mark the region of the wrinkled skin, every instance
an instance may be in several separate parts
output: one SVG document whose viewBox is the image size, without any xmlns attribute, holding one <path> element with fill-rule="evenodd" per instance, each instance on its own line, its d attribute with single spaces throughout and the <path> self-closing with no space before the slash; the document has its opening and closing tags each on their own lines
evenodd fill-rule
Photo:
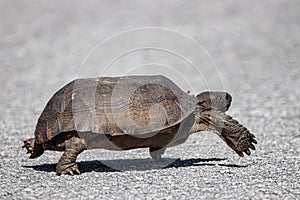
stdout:
<svg viewBox="0 0 300 200">
<path fill-rule="evenodd" d="M 228 93 L 222 92 L 210 92 L 209 96 L 209 92 L 205 92 L 198 95 L 197 96 L 199 106 L 196 109 L 195 121 L 193 126 L 190 131 L 192 133 L 202 131 L 208 131 L 216 133 L 231 148 L 240 156 L 243 157 L 245 152 L 247 155 L 251 155 L 250 149 L 255 150 L 253 143 L 256 144 L 255 136 L 249 132 L 249 130 L 242 125 L 237 121 L 230 116 L 225 113 L 231 105 L 232 97 Z"/>
<path fill-rule="evenodd" d="M 240 156 L 243 157 L 245 153 L 250 156 L 250 149 L 255 150 L 254 144 L 256 144 L 255 136 L 248 131 L 245 127 L 240 124 L 230 116 L 225 113 L 231 105 L 232 98 L 228 93 L 222 92 L 204 92 L 194 97 L 197 98 L 198 104 L 195 110 L 195 118 L 194 123 L 191 127 L 189 132 L 190 134 L 202 131 L 208 131 L 216 133 L 222 140 Z M 86 149 L 87 141 L 79 137 L 78 132 L 74 131 L 69 133 L 65 133 L 54 138 L 53 139 L 42 144 L 37 144 L 33 138 L 24 141 L 24 146 L 31 155 L 30 158 L 35 158 L 43 154 L 44 150 L 49 150 L 64 151 L 64 152 L 57 165 L 56 170 L 57 175 L 66 174 L 72 175 L 81 173 L 76 163 L 76 159 L 79 154 Z M 129 149 L 150 147 L 149 151 L 152 158 L 159 161 L 170 141 L 174 137 L 175 131 L 171 128 L 149 138 L 136 138 L 128 135 L 112 136 L 107 136 L 110 141 L 124 150 Z M 94 148 L 103 148 L 110 149 L 106 142 L 102 142 L 104 143 Z M 174 146 L 184 142 L 188 136 L 184 140 L 180 141 L 176 144 Z M 166 131 L 170 136 L 171 138 L 166 137 Z"/>
</svg>

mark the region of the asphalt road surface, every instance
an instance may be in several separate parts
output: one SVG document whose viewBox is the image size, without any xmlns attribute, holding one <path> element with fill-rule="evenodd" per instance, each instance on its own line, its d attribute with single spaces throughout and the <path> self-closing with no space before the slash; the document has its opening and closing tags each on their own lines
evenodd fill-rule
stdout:
<svg viewBox="0 0 300 200">
<path fill-rule="evenodd" d="M 130 1 L 66 1 L 62 2 L 46 1 L 4 1 L 0 2 L 0 63 L 1 83 L 0 110 L 0 199 L 187 199 L 300 199 L 300 21 L 300 1 L 179 1 Z M 164 155 L 165 163 L 159 165 L 151 160 L 147 149 L 124 151 L 90 150 L 80 154 L 78 161 L 82 174 L 78 176 L 55 176 L 55 166 L 62 152 L 48 152 L 36 159 L 30 161 L 21 146 L 24 140 L 32 137 L 39 116 L 50 97 L 61 87 L 77 77 L 111 75 L 117 76 L 127 74 L 165 74 L 183 89 L 196 93 L 205 89 L 218 90 L 226 90 L 232 94 L 233 100 L 229 113 L 241 122 L 256 136 L 258 143 L 250 156 L 240 158 L 216 134 L 205 132 L 193 134 L 184 144 L 168 149 Z M 110 37 L 105 43 L 100 43 Z M 192 39 L 198 42 L 198 47 Z M 95 51 L 89 54 L 94 47 Z"/>
</svg>

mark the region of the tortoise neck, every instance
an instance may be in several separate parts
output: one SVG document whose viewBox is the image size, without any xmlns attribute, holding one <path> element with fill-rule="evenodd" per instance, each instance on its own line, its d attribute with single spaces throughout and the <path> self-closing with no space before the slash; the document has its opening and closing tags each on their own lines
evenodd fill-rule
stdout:
<svg viewBox="0 0 300 200">
<path fill-rule="evenodd" d="M 192 134 L 200 131 L 200 117 L 201 113 L 203 110 L 203 108 L 199 106 L 197 106 L 194 112 L 195 113 L 195 117 L 194 122 L 191 128 L 189 133 Z"/>
</svg>

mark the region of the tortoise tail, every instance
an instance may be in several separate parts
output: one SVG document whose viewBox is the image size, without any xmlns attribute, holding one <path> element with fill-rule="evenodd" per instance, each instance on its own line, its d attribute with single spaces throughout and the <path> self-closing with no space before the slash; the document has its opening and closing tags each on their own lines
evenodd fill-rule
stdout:
<svg viewBox="0 0 300 200">
<path fill-rule="evenodd" d="M 35 141 L 35 138 L 31 138 L 22 142 L 24 142 L 24 146 L 23 144 L 22 148 L 26 148 L 27 152 L 27 154 L 30 154 L 30 157 L 28 158 L 32 159 L 36 158 L 43 154 L 44 150 L 43 146 L 41 144 L 37 144 Z"/>
</svg>

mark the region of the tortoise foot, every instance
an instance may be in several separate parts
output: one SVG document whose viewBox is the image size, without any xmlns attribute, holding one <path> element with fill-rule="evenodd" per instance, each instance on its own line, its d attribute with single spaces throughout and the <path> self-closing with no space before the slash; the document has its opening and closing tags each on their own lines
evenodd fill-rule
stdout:
<svg viewBox="0 0 300 200">
<path fill-rule="evenodd" d="M 245 137 L 240 139 L 238 143 L 237 151 L 236 152 L 239 156 L 243 157 L 243 153 L 245 153 L 249 156 L 251 153 L 250 149 L 253 150 L 255 150 L 256 149 L 254 145 L 252 144 L 257 144 L 257 141 L 253 138 L 255 138 L 253 134 L 250 133 L 249 135 L 249 133 L 245 135 Z"/>
<path fill-rule="evenodd" d="M 79 154 L 83 151 L 85 150 L 85 141 L 82 139 L 75 137 L 74 137 L 67 140 L 65 142 L 65 151 L 59 161 L 56 167 L 56 171 L 57 175 L 66 174 L 72 175 L 76 174 L 80 174 L 80 172 L 77 164 L 76 163 L 76 159 Z"/>
<path fill-rule="evenodd" d="M 60 166 L 58 165 L 56 169 L 56 174 L 59 175 L 79 175 L 80 173 L 80 171 L 77 164 L 75 162 L 74 164 L 70 164 L 67 166 Z"/>
<path fill-rule="evenodd" d="M 240 157 L 244 157 L 244 153 L 248 155 L 252 154 L 250 150 L 254 150 L 256 149 L 254 145 L 255 144 L 257 144 L 257 141 L 255 140 L 255 136 L 251 133 L 245 128 L 243 126 L 242 129 L 240 124 L 239 127 L 241 131 L 237 131 L 230 134 L 220 136 Z"/>
<path fill-rule="evenodd" d="M 164 153 L 166 148 L 152 148 L 152 146 L 149 150 L 151 158 L 155 160 L 156 161 L 161 161 L 164 159 L 161 157 L 163 153 Z"/>
<path fill-rule="evenodd" d="M 207 110 L 200 113 L 200 117 L 203 122 L 199 122 L 199 130 L 203 130 L 210 131 L 217 133 L 221 138 L 221 139 L 225 141 L 227 145 L 235 151 L 239 156 L 243 157 L 244 153 L 248 155 L 252 154 L 250 150 L 255 150 L 254 144 L 257 144 L 257 142 L 254 135 L 245 127 L 232 117 L 218 110 L 212 109 L 211 110 Z"/>
</svg>

